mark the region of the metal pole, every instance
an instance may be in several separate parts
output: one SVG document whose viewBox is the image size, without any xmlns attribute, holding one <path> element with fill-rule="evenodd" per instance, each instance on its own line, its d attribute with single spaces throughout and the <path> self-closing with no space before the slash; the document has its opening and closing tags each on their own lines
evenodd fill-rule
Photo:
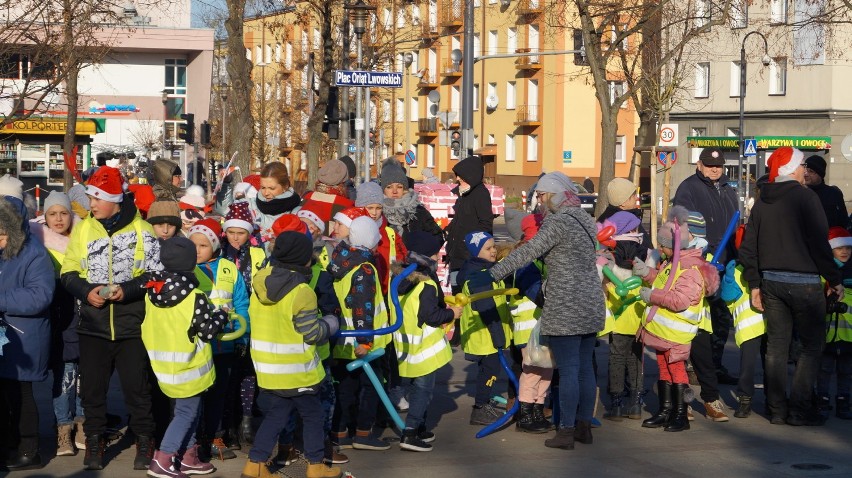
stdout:
<svg viewBox="0 0 852 478">
<path fill-rule="evenodd" d="M 163 139 L 161 151 L 161 157 L 165 159 L 166 155 L 165 150 L 166 152 L 167 130 L 167 100 L 163 102 L 163 111 L 164 115 L 163 120 Z"/>
<path fill-rule="evenodd" d="M 223 96 L 222 99 L 222 163 L 223 167 L 227 165 L 227 161 L 226 134 L 226 122 L 227 118 L 226 109 L 227 107 L 226 96 Z"/>
<path fill-rule="evenodd" d="M 366 124 L 362 124 L 361 130 L 356 126 L 355 136 L 356 152 L 356 168 L 359 168 L 357 184 L 364 182 L 366 177 L 364 167 L 363 154 L 367 151 L 358 151 L 362 149 L 362 138 Z M 360 120 L 364 123 L 362 109 L 362 88 L 356 88 L 356 122 Z M 357 34 L 357 66 L 360 70 L 362 61 L 362 34 Z"/>
<path fill-rule="evenodd" d="M 369 132 L 371 129 L 371 89 L 367 86 L 364 90 L 364 133 L 363 138 L 364 142 L 363 146 L 364 154 L 364 182 L 370 181 L 371 170 L 370 167 L 370 162 L 372 151 L 370 147 L 370 136 Z"/>
<path fill-rule="evenodd" d="M 409 87 L 410 73 L 410 65 L 407 65 L 405 73 L 405 105 L 403 118 L 405 126 L 405 145 L 403 149 L 403 153 L 406 154 L 410 147 L 410 105 Z M 410 175 L 410 167 L 406 159 L 405 164 L 406 175 Z"/>
<path fill-rule="evenodd" d="M 350 137 L 349 124 L 349 99 L 350 89 L 342 86 L 339 90 L 341 104 L 339 110 L 342 117 L 339 120 L 339 126 L 340 142 L 338 151 L 340 157 L 344 156 L 349 154 L 348 149 Z M 343 40 L 342 69 L 347 71 L 349 64 L 349 37 L 350 22 L 346 16 L 343 22 Z"/>
<path fill-rule="evenodd" d="M 465 152 L 465 157 L 473 155 L 473 86 L 474 47 L 473 37 L 474 15 L 474 0 L 465 0 L 464 31 L 463 61 L 462 104 L 461 121 L 460 125 L 462 132 L 462 148 Z"/>
<path fill-rule="evenodd" d="M 261 68 L 261 100 L 260 98 L 261 104 L 260 118 L 261 130 L 260 167 L 263 167 L 267 163 L 266 142 L 266 129 L 265 106 L 266 101 L 265 72 L 266 63 L 265 61 L 260 64 Z M 264 46 L 261 50 L 265 53 Z"/>
<path fill-rule="evenodd" d="M 746 64 L 745 55 L 744 40 L 741 48 L 740 63 L 739 116 L 738 139 L 738 165 L 737 188 L 738 204 L 741 217 L 744 217 L 744 203 L 746 198 L 742 196 L 742 180 L 744 156 L 744 103 L 746 92 Z"/>
</svg>

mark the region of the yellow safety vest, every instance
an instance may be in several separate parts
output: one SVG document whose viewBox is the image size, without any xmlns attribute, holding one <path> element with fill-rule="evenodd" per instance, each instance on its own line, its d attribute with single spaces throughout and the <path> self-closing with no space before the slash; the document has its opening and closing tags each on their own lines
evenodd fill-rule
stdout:
<svg viewBox="0 0 852 478">
<path fill-rule="evenodd" d="M 605 328 L 611 332 L 623 335 L 635 335 L 641 324 L 645 309 L 645 304 L 641 301 L 637 300 L 626 307 L 618 317 L 611 315 L 607 315 L 607 320 L 611 320 L 611 325 Z M 606 287 L 606 300 L 608 311 L 612 311 L 612 313 L 621 309 L 623 303 L 639 295 L 639 288 L 628 291 L 628 295 L 622 298 L 616 294 L 614 284 L 608 283 Z"/>
<path fill-rule="evenodd" d="M 597 333 L 597 337 L 603 337 L 607 335 L 612 332 L 615 325 L 615 317 L 608 304 L 605 310 L 605 319 L 604 328 Z"/>
<path fill-rule="evenodd" d="M 57 251 L 53 249 L 47 248 L 52 261 L 55 271 L 55 275 L 57 279 L 60 277 L 60 273 L 63 261 L 64 261 L 65 253 Z"/>
<path fill-rule="evenodd" d="M 702 298 L 698 303 L 681 312 L 673 312 L 662 307 L 658 307 L 652 321 L 644 324 L 645 329 L 650 333 L 660 338 L 679 344 L 690 344 L 697 332 L 706 312 L 704 299 Z M 665 285 L 671 272 L 672 265 L 670 264 L 658 273 L 653 285 L 654 289 L 662 289 Z M 686 270 L 678 268 L 675 274 L 675 282 Z"/>
<path fill-rule="evenodd" d="M 213 386 L 216 377 L 211 346 L 196 336 L 192 343 L 188 337 L 187 333 L 195 313 L 195 303 L 197 295 L 204 295 L 199 289 L 195 289 L 175 306 L 162 308 L 154 305 L 146 295 L 145 299 L 146 309 L 146 316 L 141 326 L 142 340 L 147 350 L 151 365 L 163 393 L 171 398 L 186 398 L 195 396 Z"/>
<path fill-rule="evenodd" d="M 826 316 L 827 326 L 826 343 L 839 342 L 852 342 L 852 313 L 848 313 L 841 314 L 830 314 Z M 848 294 L 843 297 L 842 302 L 846 304 L 852 311 L 852 297 Z"/>
<path fill-rule="evenodd" d="M 217 265 L 216 278 L 215 283 L 198 265 L 194 270 L 195 276 L 199 282 L 199 289 L 208 294 L 208 297 L 215 308 L 224 308 L 233 309 L 233 296 L 235 284 L 238 279 L 239 273 L 235 263 L 227 259 L 220 258 Z"/>
<path fill-rule="evenodd" d="M 316 287 L 320 273 L 325 269 L 317 262 L 311 265 L 312 274 L 309 286 L 312 290 L 316 291 Z M 327 360 L 330 356 L 330 349 L 329 340 L 327 340 L 322 343 L 317 345 L 318 354 L 321 360 Z M 322 317 L 322 312 L 318 310 L 318 316 Z"/>
<path fill-rule="evenodd" d="M 252 359 L 259 386 L 269 390 L 286 390 L 314 386 L 321 382 L 325 376 L 324 367 L 320 366 L 320 360 L 315 346 L 304 343 L 302 335 L 297 332 L 293 324 L 294 302 L 298 294 L 309 294 L 314 296 L 312 305 L 317 306 L 314 291 L 306 284 L 302 283 L 289 292 L 283 299 L 272 305 L 263 304 L 260 300 L 251 300 L 249 310 L 252 320 L 252 333 L 250 345 Z"/>
<path fill-rule="evenodd" d="M 742 292 L 741 296 L 735 301 L 729 305 L 729 309 L 732 314 L 735 332 L 735 339 L 737 346 L 741 346 L 742 342 L 764 335 L 766 332 L 765 320 L 762 313 L 751 307 L 749 290 L 745 287 L 741 277 L 743 269 L 743 265 L 738 265 L 735 269 L 734 278 L 737 285 Z"/>
<path fill-rule="evenodd" d="M 355 330 L 352 310 L 346 306 L 345 299 L 350 293 L 352 278 L 355 272 L 360 269 L 360 265 L 354 268 L 342 278 L 334 281 L 334 287 L 341 309 L 342 318 L 344 322 L 340 324 L 340 330 Z M 382 328 L 388 325 L 388 314 L 376 268 L 372 264 L 364 263 L 373 269 L 373 273 L 376 291 L 373 300 L 374 307 L 373 324 L 374 329 Z M 355 360 L 354 350 L 357 345 L 356 337 L 339 337 L 333 349 L 332 354 L 335 359 Z M 373 348 L 383 348 L 391 341 L 390 334 L 373 336 Z"/>
<path fill-rule="evenodd" d="M 498 352 L 493 345 L 490 334 L 485 325 L 480 318 L 479 312 L 473 310 L 470 303 L 463 308 L 460 320 L 461 338 L 461 343 L 465 353 L 476 355 L 488 355 Z M 511 316 L 505 294 L 494 297 L 507 345 L 512 339 L 512 331 Z M 501 289 L 505 287 L 503 281 L 497 281 L 492 284 L 492 289 Z M 465 295 L 470 295 L 467 281 L 465 282 L 462 290 Z"/>
<path fill-rule="evenodd" d="M 537 321 L 540 317 L 542 312 L 540 308 L 531 300 L 521 293 L 509 297 L 509 305 L 512 321 L 513 344 L 518 345 L 525 345 L 529 340 L 530 335 Z"/>
<path fill-rule="evenodd" d="M 266 259 L 266 255 L 262 247 L 249 246 L 249 255 L 251 262 L 251 273 L 252 277 L 262 268 L 263 264 Z"/>
<path fill-rule="evenodd" d="M 452 352 L 444 333 L 443 328 L 437 328 L 424 324 L 422 328 L 418 326 L 418 314 L 420 306 L 420 295 L 426 284 L 433 286 L 437 292 L 441 290 L 433 280 L 430 279 L 419 283 L 401 298 L 404 319 L 400 329 L 393 333 L 393 342 L 399 364 L 399 376 L 413 378 L 424 376 L 437 370 L 452 360 Z"/>
</svg>

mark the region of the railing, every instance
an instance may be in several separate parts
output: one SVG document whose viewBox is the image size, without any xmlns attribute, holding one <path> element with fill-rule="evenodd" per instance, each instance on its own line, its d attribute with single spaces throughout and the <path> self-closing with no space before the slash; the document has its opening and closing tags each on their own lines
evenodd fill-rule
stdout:
<svg viewBox="0 0 852 478">
<path fill-rule="evenodd" d="M 432 72 L 428 69 L 424 69 L 422 73 L 417 86 L 420 88 L 437 87 L 439 83 L 437 76 Z"/>
<path fill-rule="evenodd" d="M 518 14 L 525 15 L 541 13 L 543 10 L 542 4 L 544 0 L 520 0 L 518 4 Z"/>
<path fill-rule="evenodd" d="M 418 121 L 418 133 L 437 133 L 438 129 L 437 118 L 419 118 Z"/>
<path fill-rule="evenodd" d="M 533 124 L 541 122 L 540 105 L 519 105 L 516 112 L 516 124 Z"/>
<path fill-rule="evenodd" d="M 443 65 L 441 72 L 442 75 L 447 76 L 459 77 L 462 75 L 462 71 L 460 70 L 459 65 L 455 63 L 451 60 L 444 60 Z"/>
<path fill-rule="evenodd" d="M 442 4 L 440 20 L 443 26 L 459 26 L 463 24 L 464 10 L 464 0 L 447 0 Z"/>
<path fill-rule="evenodd" d="M 440 35 L 439 28 L 438 24 L 430 24 L 428 18 L 424 19 L 421 18 L 421 22 L 422 22 L 420 26 L 422 35 L 424 39 L 428 39 L 430 40 L 436 38 Z"/>
<path fill-rule="evenodd" d="M 522 56 L 515 59 L 516 66 L 520 69 L 530 68 L 535 69 L 541 68 L 541 57 L 538 55 L 533 55 L 529 56 Z M 523 53 L 533 53 L 537 52 L 537 49 L 524 49 Z"/>
</svg>

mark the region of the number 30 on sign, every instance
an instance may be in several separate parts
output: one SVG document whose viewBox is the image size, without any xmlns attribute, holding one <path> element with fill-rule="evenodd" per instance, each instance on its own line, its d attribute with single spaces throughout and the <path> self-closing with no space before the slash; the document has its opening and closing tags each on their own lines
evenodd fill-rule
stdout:
<svg viewBox="0 0 852 478">
<path fill-rule="evenodd" d="M 678 124 L 663 124 L 660 130 L 658 146 L 677 146 L 678 140 Z"/>
</svg>

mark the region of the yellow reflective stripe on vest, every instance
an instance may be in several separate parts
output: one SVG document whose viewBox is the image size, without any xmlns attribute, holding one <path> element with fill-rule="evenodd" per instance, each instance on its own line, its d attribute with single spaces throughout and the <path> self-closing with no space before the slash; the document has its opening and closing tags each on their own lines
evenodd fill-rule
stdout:
<svg viewBox="0 0 852 478">
<path fill-rule="evenodd" d="M 320 362 L 319 356 L 315 356 L 309 363 L 268 363 L 255 360 L 253 362 L 256 373 L 268 375 L 291 375 L 308 373 L 316 370 Z"/>
<path fill-rule="evenodd" d="M 211 359 L 203 364 L 198 368 L 189 370 L 179 373 L 171 374 L 155 370 L 155 375 L 160 383 L 172 385 L 181 385 L 202 378 L 204 374 L 210 372 L 213 368 L 212 356 Z M 171 353 L 165 352 L 149 351 L 149 357 L 153 360 L 164 362 L 186 363 L 190 361 L 194 358 L 195 354 L 186 354 L 188 357 L 182 357 L 177 353 L 173 358 L 177 360 L 164 360 Z"/>
<path fill-rule="evenodd" d="M 342 320 L 341 330 L 355 330 L 352 310 L 346 306 L 345 298 L 349 295 L 353 276 L 362 267 L 358 264 L 342 278 L 334 281 L 334 287 L 341 309 Z M 374 308 L 373 321 L 373 329 L 385 328 L 388 324 L 388 312 L 384 300 L 378 274 L 374 265 L 369 263 L 363 263 L 372 268 L 375 285 L 375 295 L 373 299 Z M 354 349 L 358 341 L 353 337 L 348 337 L 343 340 L 339 336 L 332 351 L 333 358 L 351 360 L 355 360 Z M 384 348 L 391 340 L 390 335 L 373 335 L 373 348 Z"/>
<path fill-rule="evenodd" d="M 452 353 L 442 328 L 436 328 L 428 325 L 418 326 L 418 318 L 420 307 L 420 296 L 427 284 L 434 288 L 434 293 L 439 294 L 441 290 L 433 280 L 429 279 L 418 283 L 400 299 L 403 312 L 403 321 L 399 330 L 393 334 L 394 345 L 399 363 L 398 369 L 400 377 L 414 378 L 426 375 L 435 371 L 447 364 L 452 359 Z"/>
<path fill-rule="evenodd" d="M 479 313 L 468 304 L 463 309 L 460 321 L 461 341 L 464 352 L 475 355 L 489 355 L 496 352 L 489 332 L 480 318 Z M 505 294 L 494 297 L 496 307 L 507 343 L 513 338 L 512 333 L 511 316 Z M 501 289 L 505 287 L 503 280 L 492 283 L 492 289 Z M 469 295 L 468 282 L 464 283 L 462 290 L 464 294 Z"/>
<path fill-rule="evenodd" d="M 847 342 L 852 342 L 852 313 L 846 313 L 837 315 L 833 314 L 826 315 L 827 324 L 826 343 L 842 341 Z M 842 302 L 848 306 L 852 311 L 852 294 L 846 294 L 843 299 Z"/>
<path fill-rule="evenodd" d="M 735 342 L 739 346 L 746 341 L 764 335 L 766 331 L 765 321 L 763 315 L 758 311 L 751 307 L 750 298 L 750 294 L 742 280 L 742 274 L 743 266 L 740 265 L 735 268 L 734 279 L 736 284 L 740 289 L 742 294 L 733 304 L 729 305 L 729 309 L 732 315 L 735 332 Z"/>
<path fill-rule="evenodd" d="M 702 298 L 698 303 L 681 312 L 674 312 L 659 306 L 651 322 L 647 322 L 643 325 L 647 331 L 657 337 L 679 344 L 686 344 L 691 342 L 699 329 L 699 325 L 705 317 L 706 300 Z M 672 265 L 670 263 L 658 274 L 653 284 L 654 289 L 663 289 L 671 272 Z M 685 270 L 678 268 L 675 272 L 675 283 Z"/>
</svg>

